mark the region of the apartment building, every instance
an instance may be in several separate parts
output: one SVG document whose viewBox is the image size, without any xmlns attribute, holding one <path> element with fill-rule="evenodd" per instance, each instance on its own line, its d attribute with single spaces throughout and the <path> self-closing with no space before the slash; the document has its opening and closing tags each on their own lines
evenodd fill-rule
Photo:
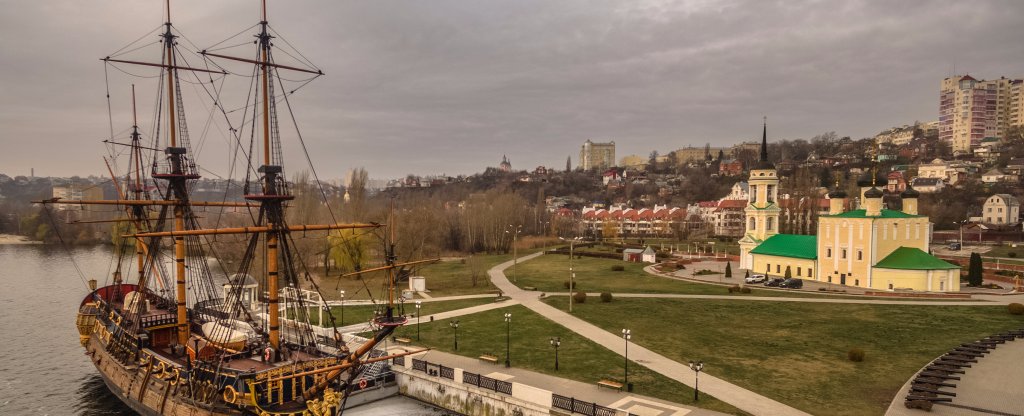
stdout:
<svg viewBox="0 0 1024 416">
<path fill-rule="evenodd" d="M 597 169 L 606 169 L 610 167 L 614 167 L 616 162 L 615 153 L 615 142 L 602 143 L 594 142 L 587 140 L 581 147 L 579 159 L 579 167 L 584 170 Z"/>
<path fill-rule="evenodd" d="M 1021 124 L 1022 87 L 1020 79 L 1008 79 L 1004 77 L 992 80 L 979 80 L 969 75 L 963 75 L 942 79 L 940 90 L 939 138 L 951 144 L 954 154 L 970 154 L 985 137 L 1002 137 L 1010 126 Z"/>
</svg>

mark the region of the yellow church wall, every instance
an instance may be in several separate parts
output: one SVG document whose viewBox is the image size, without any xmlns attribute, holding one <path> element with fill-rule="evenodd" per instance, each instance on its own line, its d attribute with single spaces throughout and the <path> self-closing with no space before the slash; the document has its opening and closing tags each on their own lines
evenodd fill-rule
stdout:
<svg viewBox="0 0 1024 416">
<path fill-rule="evenodd" d="M 880 261 L 900 247 L 910 247 L 917 248 L 925 252 L 929 251 L 928 243 L 929 225 L 927 217 L 919 218 L 895 219 L 881 219 L 874 221 L 877 228 L 876 235 L 876 253 L 875 262 Z"/>
<path fill-rule="evenodd" d="M 845 285 L 867 287 L 868 281 L 868 273 L 871 263 L 871 228 L 872 218 L 835 218 L 821 217 L 819 224 L 818 237 L 818 263 L 821 270 L 821 280 L 834 283 L 841 283 L 845 274 Z"/>
<path fill-rule="evenodd" d="M 872 288 L 879 290 L 889 290 L 908 289 L 916 291 L 949 292 L 959 291 L 960 285 L 959 269 L 947 270 L 909 270 L 874 268 Z"/>
<path fill-rule="evenodd" d="M 818 277 L 814 259 L 804 259 L 758 254 L 753 254 L 753 260 L 754 266 L 751 270 L 751 274 L 766 274 L 773 277 L 784 277 L 787 266 L 789 266 L 791 271 L 792 277 L 797 278 L 811 280 L 817 280 Z M 767 274 L 765 270 L 769 270 Z"/>
</svg>

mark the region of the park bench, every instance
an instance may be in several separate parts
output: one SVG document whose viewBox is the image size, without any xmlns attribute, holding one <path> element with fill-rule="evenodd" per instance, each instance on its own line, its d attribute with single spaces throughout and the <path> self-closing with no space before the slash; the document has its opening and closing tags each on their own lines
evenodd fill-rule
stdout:
<svg viewBox="0 0 1024 416">
<path fill-rule="evenodd" d="M 601 380 L 597 382 L 598 388 L 604 387 L 619 390 L 621 391 L 623 384 L 615 381 L 609 380 Z"/>
<path fill-rule="evenodd" d="M 537 289 L 536 287 L 530 286 L 524 286 L 523 289 L 527 291 L 536 291 Z"/>
<path fill-rule="evenodd" d="M 402 337 L 396 337 L 395 340 L 395 342 L 402 344 L 408 344 L 412 342 L 412 340 L 408 338 Z"/>
<path fill-rule="evenodd" d="M 484 354 L 479 356 L 480 361 L 486 361 L 497 364 L 496 363 L 498 362 L 498 357 L 494 355 L 490 354 Z"/>
</svg>

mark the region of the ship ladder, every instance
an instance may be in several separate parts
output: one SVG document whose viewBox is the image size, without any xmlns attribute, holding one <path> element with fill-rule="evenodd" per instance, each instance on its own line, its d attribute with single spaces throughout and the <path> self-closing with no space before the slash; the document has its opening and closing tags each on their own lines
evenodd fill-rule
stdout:
<svg viewBox="0 0 1024 416">
<path fill-rule="evenodd" d="M 164 414 L 164 407 L 165 409 L 167 399 L 171 390 L 174 385 L 170 381 L 164 382 L 164 390 L 160 406 L 160 414 Z"/>
<path fill-rule="evenodd" d="M 146 373 L 140 386 L 140 390 L 138 396 L 138 400 L 141 404 L 143 401 L 145 392 L 151 375 L 153 370 L 155 358 L 151 358 L 148 363 Z"/>
</svg>

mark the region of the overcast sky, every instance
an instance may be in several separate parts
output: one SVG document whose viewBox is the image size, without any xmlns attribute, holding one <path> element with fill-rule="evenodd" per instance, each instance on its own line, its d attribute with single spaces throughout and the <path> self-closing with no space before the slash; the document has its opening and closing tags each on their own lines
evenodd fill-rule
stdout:
<svg viewBox="0 0 1024 416">
<path fill-rule="evenodd" d="M 808 138 L 828 130 L 859 139 L 893 126 L 937 119 L 938 83 L 955 70 L 979 78 L 1024 77 L 1024 2 L 1020 1 L 550 1 L 388 1 L 270 0 L 269 20 L 278 33 L 326 74 L 289 97 L 315 165 L 322 178 L 340 178 L 348 168 L 364 166 L 374 178 L 389 178 L 409 174 L 470 174 L 496 165 L 506 153 L 515 168 L 564 167 L 567 155 L 575 163 L 584 140 L 616 141 L 618 157 L 706 144 L 726 145 L 759 137 L 762 114 L 768 116 L 769 139 Z M 9 175 L 63 176 L 105 173 L 103 140 L 110 136 L 104 65 L 98 60 L 142 37 L 141 45 L 157 41 L 156 34 L 145 35 L 164 21 L 162 0 L 62 0 L 28 1 L 1 0 L 0 5 L 0 171 Z M 259 20 L 258 1 L 172 1 L 173 25 L 201 49 L 230 38 Z M 229 141 L 222 115 L 210 115 L 209 99 L 186 96 L 188 126 L 203 167 L 219 175 L 228 174 Z M 151 132 L 155 78 L 130 78 L 118 68 L 149 77 L 156 73 L 152 68 L 108 67 L 114 137 L 124 141 L 131 122 L 129 84 L 138 84 L 140 126 Z M 286 163 L 292 173 L 307 166 L 292 134 L 285 134 Z M 245 103 L 244 89 L 228 89 L 221 100 L 235 109 Z M 131 53 L 132 58 L 160 61 L 159 44 Z M 251 30 L 223 45 L 248 42 Z"/>
</svg>

